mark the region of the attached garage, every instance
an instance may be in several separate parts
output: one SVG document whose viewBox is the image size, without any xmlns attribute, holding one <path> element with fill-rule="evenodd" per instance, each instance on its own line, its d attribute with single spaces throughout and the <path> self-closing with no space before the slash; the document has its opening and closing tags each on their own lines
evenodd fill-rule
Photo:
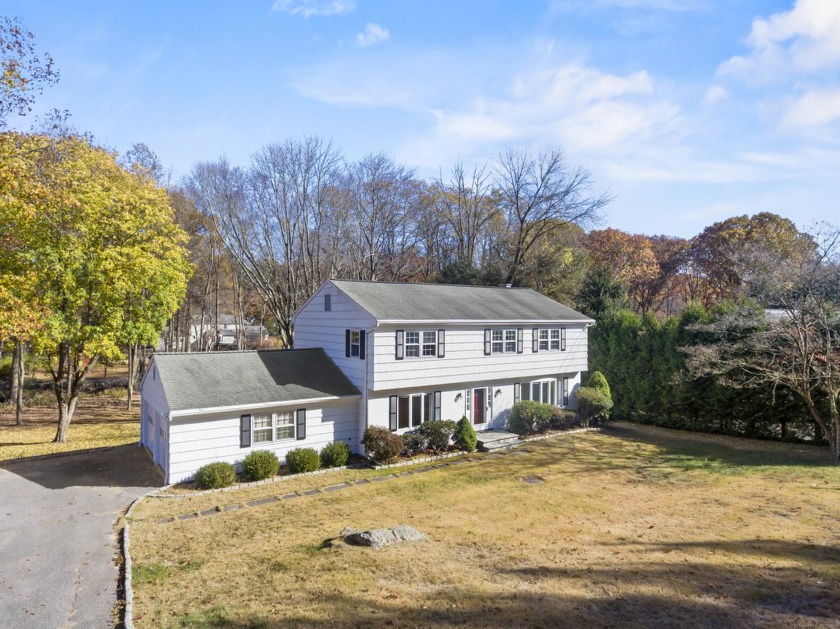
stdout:
<svg viewBox="0 0 840 629">
<path fill-rule="evenodd" d="M 141 443 L 164 472 L 166 484 L 190 479 L 199 467 L 214 461 L 238 462 L 252 450 L 271 450 L 282 460 L 290 449 L 301 447 L 321 448 L 329 442 L 345 441 L 353 452 L 359 452 L 359 392 L 322 349 L 155 354 L 141 384 L 142 408 Z"/>
</svg>

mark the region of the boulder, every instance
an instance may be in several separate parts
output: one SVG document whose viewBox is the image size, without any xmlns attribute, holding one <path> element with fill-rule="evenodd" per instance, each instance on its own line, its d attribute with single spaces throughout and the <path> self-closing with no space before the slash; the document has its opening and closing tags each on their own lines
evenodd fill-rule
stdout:
<svg viewBox="0 0 840 629">
<path fill-rule="evenodd" d="M 391 544 L 406 541 L 417 541 L 426 539 L 425 535 L 416 529 L 408 525 L 399 525 L 392 528 L 373 529 L 360 531 L 349 529 L 344 529 L 352 531 L 346 534 L 342 531 L 346 543 L 359 546 L 365 546 L 375 548 L 379 548 L 387 546 Z"/>
</svg>

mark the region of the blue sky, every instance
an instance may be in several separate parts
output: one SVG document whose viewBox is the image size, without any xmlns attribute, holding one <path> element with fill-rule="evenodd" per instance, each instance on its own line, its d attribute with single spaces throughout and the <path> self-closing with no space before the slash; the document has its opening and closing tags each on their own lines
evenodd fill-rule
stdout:
<svg viewBox="0 0 840 629">
<path fill-rule="evenodd" d="M 616 197 L 605 213 L 604 224 L 637 233 L 692 236 L 713 222 L 738 214 L 768 211 L 786 216 L 803 228 L 818 220 L 840 221 L 840 0 L 425 0 L 280 0 L 131 2 L 5 0 L 3 14 L 19 17 L 35 34 L 38 48 L 53 55 L 62 79 L 39 98 L 38 109 L 68 109 L 75 127 L 92 132 L 99 142 L 122 152 L 138 141 L 147 143 L 178 176 L 187 173 L 194 163 L 223 156 L 245 166 L 251 153 L 267 143 L 310 134 L 331 138 L 350 160 L 382 149 L 426 178 L 445 173 L 458 158 L 469 164 L 490 161 L 504 148 L 528 143 L 534 148 L 562 145 L 570 164 L 587 166 L 599 191 L 608 190 Z"/>
</svg>

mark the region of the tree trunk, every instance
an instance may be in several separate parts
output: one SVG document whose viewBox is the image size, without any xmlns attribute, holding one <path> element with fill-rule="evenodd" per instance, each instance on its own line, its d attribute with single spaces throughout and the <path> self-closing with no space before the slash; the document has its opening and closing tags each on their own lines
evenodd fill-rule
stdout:
<svg viewBox="0 0 840 629">
<path fill-rule="evenodd" d="M 75 395 L 59 405 L 59 422 L 57 432 L 53 442 L 60 443 L 66 443 L 69 426 L 75 410 L 78 399 L 78 394 Z"/>
<path fill-rule="evenodd" d="M 10 399 L 14 401 L 16 414 L 16 425 L 23 425 L 22 413 L 23 401 L 24 378 L 25 374 L 24 369 L 24 355 L 25 343 L 21 341 L 17 340 L 14 346 L 10 388 L 11 392 Z"/>
<path fill-rule="evenodd" d="M 127 399 L 127 409 L 131 410 L 136 379 L 138 363 L 138 344 L 133 344 L 128 346 L 128 369 L 127 388 L 128 392 Z"/>
<path fill-rule="evenodd" d="M 80 367 L 80 352 L 65 343 L 61 343 L 58 348 L 58 364 L 56 369 L 50 368 L 53 379 L 53 384 L 59 411 L 59 418 L 57 431 L 53 441 L 57 443 L 66 443 L 68 429 L 75 410 L 81 388 L 90 370 L 96 366 L 99 358 L 95 356 L 85 365 Z"/>
</svg>

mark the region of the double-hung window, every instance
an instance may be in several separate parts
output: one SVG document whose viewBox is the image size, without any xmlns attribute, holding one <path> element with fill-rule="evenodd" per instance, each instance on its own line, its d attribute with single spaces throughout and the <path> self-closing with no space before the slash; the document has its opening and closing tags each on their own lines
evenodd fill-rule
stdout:
<svg viewBox="0 0 840 629">
<path fill-rule="evenodd" d="M 443 334 L 438 338 L 439 332 L 434 330 L 430 331 L 410 331 L 405 331 L 405 357 L 433 357 L 437 356 L 439 352 L 443 356 L 443 349 L 439 347 L 438 340 L 443 341 Z"/>
<path fill-rule="evenodd" d="M 294 413 L 290 411 L 285 412 L 253 414 L 253 444 L 266 443 L 295 438 L 295 432 Z"/>
<path fill-rule="evenodd" d="M 491 337 L 491 353 L 517 353 L 517 329 L 493 329 Z"/>
<path fill-rule="evenodd" d="M 560 350 L 560 329 L 550 329 L 550 350 Z"/>
<path fill-rule="evenodd" d="M 279 412 L 275 414 L 275 440 L 278 441 L 284 439 L 294 439 L 295 435 L 294 414 L 290 411 L 286 412 Z"/>
<path fill-rule="evenodd" d="M 273 428 L 272 413 L 265 413 L 263 414 L 253 414 L 253 443 L 265 443 L 273 441 Z"/>
<path fill-rule="evenodd" d="M 360 353 L 360 330 L 352 330 L 350 334 L 350 357 L 358 357 Z"/>
<path fill-rule="evenodd" d="M 493 330 L 492 333 L 492 346 L 491 344 L 492 353 L 504 353 L 504 330 Z"/>
<path fill-rule="evenodd" d="M 420 332 L 416 331 L 406 331 L 405 336 L 405 355 L 408 357 L 420 357 Z"/>
<path fill-rule="evenodd" d="M 545 329 L 539 329 L 539 351 L 549 351 L 549 330 Z"/>
<path fill-rule="evenodd" d="M 435 331 L 423 331 L 422 334 L 423 339 L 422 350 L 422 356 L 427 357 L 436 355 L 437 335 Z"/>
<path fill-rule="evenodd" d="M 514 329 L 508 329 L 504 331 L 505 337 L 505 353 L 516 353 L 517 349 L 517 331 Z"/>
</svg>

